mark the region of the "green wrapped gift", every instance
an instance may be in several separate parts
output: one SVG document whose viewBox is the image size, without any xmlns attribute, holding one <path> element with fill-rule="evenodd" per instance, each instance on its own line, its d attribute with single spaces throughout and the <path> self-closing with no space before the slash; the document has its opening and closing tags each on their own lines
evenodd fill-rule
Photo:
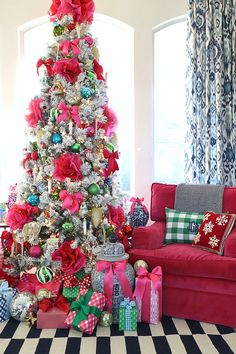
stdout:
<svg viewBox="0 0 236 354">
<path fill-rule="evenodd" d="M 125 298 L 120 304 L 119 309 L 119 330 L 128 331 L 136 331 L 137 329 L 137 310 L 135 302 L 130 300 L 129 298 Z"/>
</svg>

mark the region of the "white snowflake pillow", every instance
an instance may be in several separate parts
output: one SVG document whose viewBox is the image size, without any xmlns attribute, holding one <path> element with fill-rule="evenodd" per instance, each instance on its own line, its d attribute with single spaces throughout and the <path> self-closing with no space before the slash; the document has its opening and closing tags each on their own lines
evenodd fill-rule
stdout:
<svg viewBox="0 0 236 354">
<path fill-rule="evenodd" d="M 234 224 L 235 218 L 235 214 L 225 214 L 215 213 L 211 211 L 207 211 L 204 215 L 203 220 L 193 241 L 192 246 L 200 248 L 217 254 L 222 255 L 224 250 L 224 243 L 226 238 L 229 234 Z"/>
</svg>

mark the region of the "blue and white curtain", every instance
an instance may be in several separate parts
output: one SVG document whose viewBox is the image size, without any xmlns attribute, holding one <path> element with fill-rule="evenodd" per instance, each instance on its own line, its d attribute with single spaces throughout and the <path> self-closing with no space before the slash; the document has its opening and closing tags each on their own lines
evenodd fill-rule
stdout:
<svg viewBox="0 0 236 354">
<path fill-rule="evenodd" d="M 186 106 L 188 129 L 186 140 L 185 161 L 185 173 L 186 183 L 236 185 L 236 0 L 189 0 L 188 27 L 187 49 L 188 65 L 187 69 Z"/>
</svg>

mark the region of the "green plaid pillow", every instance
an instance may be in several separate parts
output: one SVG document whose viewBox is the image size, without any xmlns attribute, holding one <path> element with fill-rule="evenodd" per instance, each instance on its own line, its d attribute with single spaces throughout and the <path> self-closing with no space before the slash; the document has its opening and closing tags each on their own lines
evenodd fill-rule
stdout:
<svg viewBox="0 0 236 354">
<path fill-rule="evenodd" d="M 192 243 L 193 240 L 203 220 L 204 214 L 201 214 L 193 212 L 183 212 L 177 211 L 173 209 L 165 208 L 166 212 L 166 228 L 165 243 L 169 244 L 170 243 Z"/>
</svg>

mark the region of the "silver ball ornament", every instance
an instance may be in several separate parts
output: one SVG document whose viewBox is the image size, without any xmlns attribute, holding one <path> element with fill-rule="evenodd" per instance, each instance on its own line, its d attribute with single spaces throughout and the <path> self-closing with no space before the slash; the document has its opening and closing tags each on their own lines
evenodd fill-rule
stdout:
<svg viewBox="0 0 236 354">
<path fill-rule="evenodd" d="M 21 292 L 23 293 L 18 293 L 12 300 L 10 304 L 9 311 L 10 309 L 10 314 L 15 320 L 20 321 L 26 321 L 28 316 L 30 312 L 32 313 L 36 313 L 38 308 L 37 303 L 37 298 L 30 293 L 28 292 Z"/>
<path fill-rule="evenodd" d="M 103 311 L 99 321 L 99 325 L 105 327 L 109 327 L 113 322 L 113 317 L 111 313 L 107 311 Z"/>
</svg>

